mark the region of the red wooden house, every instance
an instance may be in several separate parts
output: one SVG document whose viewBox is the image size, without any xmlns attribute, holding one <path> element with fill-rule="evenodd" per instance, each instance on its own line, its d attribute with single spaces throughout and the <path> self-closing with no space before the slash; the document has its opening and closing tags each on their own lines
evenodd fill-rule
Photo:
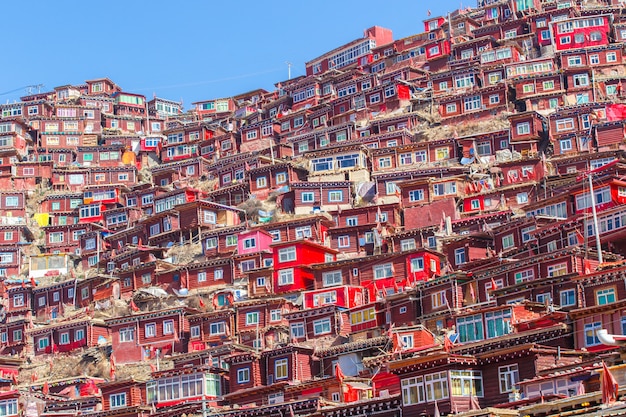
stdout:
<svg viewBox="0 0 626 417">
<path fill-rule="evenodd" d="M 196 157 L 168 163 L 164 163 L 150 168 L 152 173 L 153 183 L 160 186 L 174 185 L 178 187 L 183 187 L 189 184 L 189 181 L 193 181 L 203 177 L 209 168 L 210 162 L 203 157 Z"/>
<path fill-rule="evenodd" d="M 305 290 L 313 288 L 313 275 L 310 268 L 310 264 L 334 261 L 338 252 L 332 249 L 305 239 L 303 240 L 291 241 L 276 243 L 272 245 L 273 251 L 273 263 L 274 267 L 273 286 L 275 293 L 286 293 Z"/>
<path fill-rule="evenodd" d="M 228 309 L 224 310 L 196 314 L 188 316 L 190 332 L 188 352 L 200 351 L 212 347 L 220 346 L 234 339 L 235 317 L 233 310 Z"/>
<path fill-rule="evenodd" d="M 36 327 L 26 332 L 34 347 L 34 355 L 48 354 L 60 352 L 70 352 L 85 347 L 92 347 L 98 345 L 100 337 L 106 338 L 108 335 L 108 329 L 102 320 L 87 317 L 82 319 L 55 323 L 40 327 Z"/>
<path fill-rule="evenodd" d="M 554 35 L 553 44 L 557 51 L 607 45 L 610 41 L 608 36 L 611 32 L 612 19 L 612 15 L 603 14 L 595 15 L 575 17 L 563 21 L 551 22 L 551 30 Z"/>
<path fill-rule="evenodd" d="M 510 131 L 510 148 L 520 153 L 525 152 L 526 155 L 538 153 L 541 149 L 542 140 L 547 133 L 546 129 L 547 121 L 545 118 L 535 111 L 530 111 L 526 112 L 518 113 L 509 116 L 508 119 L 511 126 Z"/>
<path fill-rule="evenodd" d="M 294 305 L 283 298 L 270 298 L 268 299 L 246 300 L 235 302 L 236 315 L 235 320 L 236 334 L 238 338 L 238 343 L 258 349 L 262 349 L 268 347 L 272 348 L 279 343 L 285 343 L 290 340 L 287 327 L 288 321 L 287 314 L 294 310 Z"/>
<path fill-rule="evenodd" d="M 145 360 L 149 358 L 154 358 L 156 354 L 164 355 L 166 354 L 186 351 L 189 332 L 188 322 L 186 316 L 196 311 L 179 307 L 150 312 L 133 314 L 105 320 L 112 337 L 112 346 L 116 361 L 120 364 Z"/>
<path fill-rule="evenodd" d="M 107 78 L 98 78 L 100 79 L 88 80 L 84 81 L 87 85 L 87 90 L 86 94 L 91 95 L 103 95 L 110 96 L 116 92 L 120 92 L 122 89 L 111 80 Z"/>
<path fill-rule="evenodd" d="M 212 258 L 203 262 L 195 262 L 184 265 L 178 265 L 155 272 L 156 283 L 170 292 L 177 291 L 184 289 L 190 290 L 216 287 L 217 288 L 233 285 L 235 277 L 233 274 L 233 260 L 227 257 L 221 258 Z"/>
<path fill-rule="evenodd" d="M 42 183 L 49 180 L 52 176 L 53 161 L 47 161 L 43 162 L 37 161 L 26 161 L 24 162 L 17 162 L 14 164 L 15 168 L 15 174 L 12 179 L 13 181 L 13 186 L 17 189 L 33 190 Z"/>
<path fill-rule="evenodd" d="M 293 210 L 295 214 L 307 214 L 316 213 L 338 209 L 347 209 L 352 207 L 351 194 L 352 184 L 349 180 L 328 182 L 294 182 L 290 184 L 290 189 L 293 190 Z"/>
<path fill-rule="evenodd" d="M 363 38 L 358 39 L 338 47 L 324 54 L 305 63 L 306 71 L 307 76 L 320 74 L 332 69 L 340 69 L 355 63 L 359 65 L 366 65 L 370 59 L 368 56 L 370 52 L 374 47 L 390 43 L 393 39 L 393 35 L 391 30 L 377 26 L 365 29 Z"/>
<path fill-rule="evenodd" d="M 236 104 L 233 98 L 220 98 L 218 99 L 206 100 L 192 103 L 195 107 L 195 112 L 200 120 L 204 119 L 217 116 L 222 115 L 233 112 L 236 108 Z"/>
<path fill-rule="evenodd" d="M 17 120 L 7 120 L 0 123 L 0 156 L 8 158 L 13 157 L 24 158 L 34 144 L 32 138 L 29 132 L 30 128 L 23 121 Z"/>
<path fill-rule="evenodd" d="M 303 292 L 303 308 L 307 309 L 319 307 L 327 305 L 336 305 L 341 307 L 350 308 L 364 304 L 367 296 L 364 288 L 357 286 L 334 286 L 330 288 L 317 289 Z"/>
<path fill-rule="evenodd" d="M 272 192 L 280 195 L 287 193 L 291 189 L 293 184 L 304 179 L 305 175 L 305 171 L 301 168 L 296 167 L 289 163 L 282 163 L 277 161 L 278 163 L 262 166 L 252 169 L 247 169 L 250 194 L 251 193 L 259 199 L 266 199 Z M 285 200 L 284 205 L 289 205 Z M 291 198 L 284 197 L 283 200 Z"/>
<path fill-rule="evenodd" d="M 297 383 L 310 380 L 315 376 L 319 375 L 319 359 L 314 359 L 313 350 L 312 348 L 290 344 L 283 347 L 277 347 L 271 350 L 264 351 L 261 355 L 261 361 L 265 361 L 264 385 L 270 386 L 274 384 L 286 381 L 290 383 Z"/>
<path fill-rule="evenodd" d="M 131 378 L 123 380 L 115 380 L 98 384 L 102 398 L 102 409 L 108 411 L 112 410 L 127 409 L 144 405 L 147 403 L 146 390 L 146 384 L 137 381 Z"/>
<path fill-rule="evenodd" d="M 75 279 L 69 279 L 64 281 L 50 285 L 40 286 L 32 288 L 33 306 L 33 315 L 40 321 L 53 320 L 59 318 L 64 311 L 64 305 L 74 305 Z"/>
<path fill-rule="evenodd" d="M 27 347 L 28 340 L 26 336 L 26 332 L 30 327 L 30 320 L 28 319 L 15 317 L 0 324 L 0 338 L 2 342 L 0 345 L 0 352 L 4 355 L 9 355 L 13 356 L 22 354 Z"/>
<path fill-rule="evenodd" d="M 333 305 L 326 306 L 305 310 L 294 311 L 284 315 L 289 324 L 290 337 L 293 342 L 301 342 L 331 336 L 335 337 L 339 335 L 347 336 L 351 331 L 350 319 L 346 310 Z"/>
<path fill-rule="evenodd" d="M 185 406 L 180 410 L 193 410 L 195 405 L 195 410 L 199 411 L 205 406 L 216 406 L 227 388 L 223 380 L 224 371 L 209 365 L 191 366 L 159 371 L 152 373 L 152 380 L 146 383 L 146 404 L 152 404 L 157 410 L 162 409 L 167 413 L 178 406 Z"/>
</svg>

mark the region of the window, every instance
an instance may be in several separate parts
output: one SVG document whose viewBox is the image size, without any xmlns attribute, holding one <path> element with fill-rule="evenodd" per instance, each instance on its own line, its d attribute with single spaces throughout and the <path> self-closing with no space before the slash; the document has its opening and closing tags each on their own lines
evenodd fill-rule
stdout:
<svg viewBox="0 0 626 417">
<path fill-rule="evenodd" d="M 447 305 L 446 293 L 445 290 L 441 291 L 431 294 L 431 298 L 432 308 L 439 308 Z"/>
<path fill-rule="evenodd" d="M 110 404 L 110 408 L 117 408 L 126 407 L 126 393 L 124 392 L 125 393 L 110 394 L 109 396 Z"/>
<path fill-rule="evenodd" d="M 301 227 L 297 227 L 295 230 L 296 239 L 299 239 L 308 238 L 312 237 L 312 233 L 311 226 L 303 226 Z"/>
<path fill-rule="evenodd" d="M 604 288 L 606 289 L 601 289 L 596 291 L 596 301 L 597 305 L 603 305 L 611 303 L 614 303 L 616 300 L 616 293 L 615 288 Z"/>
<path fill-rule="evenodd" d="M 263 177 L 258 177 L 256 180 L 257 189 L 258 188 L 263 188 L 267 187 L 267 179 L 264 175 Z"/>
<path fill-rule="evenodd" d="M 282 286 L 286 285 L 290 285 L 294 284 L 294 271 L 293 267 L 288 269 L 283 269 L 278 271 L 278 284 Z"/>
<path fill-rule="evenodd" d="M 447 103 L 446 106 L 446 114 L 456 113 L 457 111 L 457 104 L 455 103 Z"/>
<path fill-rule="evenodd" d="M 479 95 L 474 95 L 476 96 L 467 97 L 463 99 L 464 105 L 464 110 L 467 111 L 471 111 L 481 109 L 482 105 L 481 96 Z"/>
<path fill-rule="evenodd" d="M 534 278 L 534 270 L 532 269 L 527 269 L 527 270 L 516 272 L 514 275 L 516 285 L 518 283 L 529 281 L 532 281 Z"/>
<path fill-rule="evenodd" d="M 511 309 L 501 311 L 489 312 L 485 314 L 485 319 L 487 331 L 487 338 L 492 338 L 502 336 L 511 333 L 510 323 L 511 317 Z"/>
<path fill-rule="evenodd" d="M 467 397 L 471 396 L 482 397 L 483 395 L 482 373 L 480 371 L 464 370 L 450 370 L 450 380 L 452 395 L 457 396 L 463 396 Z"/>
<path fill-rule="evenodd" d="M 410 263 L 411 267 L 411 272 L 416 272 L 425 270 L 424 269 L 424 258 L 422 257 L 418 257 L 420 258 L 415 258 L 411 259 Z M 414 245 L 414 241 L 413 239 L 413 243 Z"/>
<path fill-rule="evenodd" d="M 339 236 L 338 239 L 338 247 L 341 248 L 349 248 L 350 246 L 350 237 L 346 235 L 342 236 Z"/>
<path fill-rule="evenodd" d="M 499 379 L 500 383 L 500 393 L 505 393 L 512 392 L 516 385 L 519 381 L 519 369 L 517 364 L 512 364 L 510 365 L 502 366 L 498 368 Z"/>
<path fill-rule="evenodd" d="M 288 378 L 288 361 L 287 357 L 282 359 L 277 359 L 275 362 L 274 374 L 276 380 Z"/>
<path fill-rule="evenodd" d="M 547 271 L 549 277 L 552 277 L 565 275 L 569 272 L 568 271 L 567 263 L 561 263 L 557 264 L 548 266 Z"/>
<path fill-rule="evenodd" d="M 270 311 L 270 320 L 271 322 L 275 322 L 280 321 L 282 316 L 281 311 L 280 309 L 275 309 Z"/>
<path fill-rule="evenodd" d="M 592 323 L 588 323 L 584 325 L 585 342 L 585 346 L 595 346 L 601 344 L 596 334 L 597 330 L 602 329 L 602 322 L 594 322 Z"/>
<path fill-rule="evenodd" d="M 589 85 L 589 78 L 588 74 L 575 74 L 573 77 L 574 86 L 577 87 L 584 87 Z"/>
<path fill-rule="evenodd" d="M 150 323 L 145 325 L 145 337 L 155 337 L 156 335 L 156 324 L 154 323 Z"/>
<path fill-rule="evenodd" d="M 256 238 L 252 237 L 250 238 L 248 238 L 244 239 L 243 243 L 243 247 L 246 249 L 251 249 L 256 248 Z"/>
<path fill-rule="evenodd" d="M 246 367 L 247 368 L 238 369 L 237 372 L 237 383 L 241 384 L 242 383 L 246 383 L 250 381 L 250 368 Z"/>
<path fill-rule="evenodd" d="M 378 265 L 373 267 L 374 277 L 374 279 L 381 279 L 393 277 L 393 267 L 392 263 L 385 263 L 387 264 Z"/>
<path fill-rule="evenodd" d="M 576 294 L 575 292 L 572 288 L 571 290 L 567 290 L 561 291 L 561 307 L 566 307 L 575 306 L 576 304 Z"/>
<path fill-rule="evenodd" d="M 413 190 L 409 191 L 409 201 L 412 202 L 423 201 L 424 199 L 424 190 L 420 189 L 418 190 Z"/>
<path fill-rule="evenodd" d="M 403 379 L 401 383 L 402 391 L 403 405 L 406 406 L 412 405 L 425 402 L 425 392 L 423 380 L 423 376 Z"/>
<path fill-rule="evenodd" d="M 225 322 L 223 321 L 219 321 L 221 322 L 217 322 L 211 323 L 209 329 L 210 335 L 221 335 L 225 334 Z M 248 318 L 248 316 L 246 316 L 246 321 Z M 247 313 L 250 314 L 255 314 L 253 313 Z"/>
<path fill-rule="evenodd" d="M 465 248 L 458 248 L 454 250 L 455 258 L 455 264 L 457 265 L 461 265 L 467 262 L 466 259 L 466 253 Z"/>
<path fill-rule="evenodd" d="M 259 323 L 259 312 L 250 312 L 246 313 L 246 325 L 255 325 Z"/>
<path fill-rule="evenodd" d="M 296 249 L 295 246 L 291 246 L 291 247 L 279 249 L 278 254 L 280 264 L 281 263 L 290 262 L 295 261 L 297 257 L 296 253 Z"/>
<path fill-rule="evenodd" d="M 440 400 L 449 397 L 448 386 L 448 381 L 447 372 L 444 371 L 436 373 L 430 374 L 424 376 L 424 382 L 426 393 L 427 402 L 428 401 L 432 402 L 436 400 Z"/>
<path fill-rule="evenodd" d="M 24 294 L 15 294 L 13 297 L 13 306 L 15 307 L 19 307 L 24 306 Z"/>
<path fill-rule="evenodd" d="M 64 332 L 60 334 L 60 338 L 59 343 L 61 345 L 68 345 L 70 342 L 69 332 Z"/>
<path fill-rule="evenodd" d="M 13 340 L 14 342 L 21 341 L 22 339 L 22 330 L 20 329 L 13 331 Z"/>
<path fill-rule="evenodd" d="M 201 329 L 199 325 L 195 325 L 190 327 L 190 337 L 193 338 L 199 338 L 201 333 Z"/>
<path fill-rule="evenodd" d="M 318 335 L 327 334 L 331 332 L 331 329 L 330 318 L 324 318 L 326 319 L 317 320 L 313 322 L 314 335 Z"/>
<path fill-rule="evenodd" d="M 303 202 L 310 202 L 310 203 L 314 202 L 314 193 L 312 192 L 302 192 L 301 197 Z"/>
<path fill-rule="evenodd" d="M 459 335 L 460 342 L 464 343 L 467 342 L 479 341 L 484 339 L 484 335 L 482 315 L 480 314 L 470 316 L 457 318 L 457 327 Z"/>
<path fill-rule="evenodd" d="M 237 235 L 230 235 L 226 236 L 226 246 L 229 247 L 233 246 L 237 246 L 238 239 Z"/>
<path fill-rule="evenodd" d="M 617 57 L 616 52 L 607 52 L 606 57 L 606 61 L 609 62 L 617 62 Z"/>
<path fill-rule="evenodd" d="M 47 347 L 49 346 L 49 338 L 47 337 L 43 337 L 39 339 L 38 340 L 38 344 L 39 350 L 43 350 Z"/>
<path fill-rule="evenodd" d="M 172 320 L 167 320 L 163 322 L 163 334 L 165 335 L 169 335 L 174 334 L 174 321 Z"/>
<path fill-rule="evenodd" d="M 415 239 L 405 239 L 400 241 L 401 251 L 407 251 L 416 249 L 416 244 Z"/>
<path fill-rule="evenodd" d="M 84 340 L 85 336 L 85 333 L 83 329 L 76 329 L 74 333 L 74 341 L 80 341 Z"/>
<path fill-rule="evenodd" d="M 300 322 L 301 323 L 294 323 L 290 324 L 290 329 L 292 339 L 293 338 L 301 338 L 305 337 L 305 330 L 304 323 Z"/>
<path fill-rule="evenodd" d="M 329 191 L 329 202 L 343 202 L 343 191 L 339 190 L 331 190 L 333 191 Z"/>
<path fill-rule="evenodd" d="M 504 236 L 502 239 L 502 246 L 504 250 L 510 249 L 511 248 L 515 246 L 515 244 L 513 234 L 511 234 Z"/>
<path fill-rule="evenodd" d="M 339 270 L 340 271 L 336 271 L 326 272 L 322 274 L 323 281 L 323 285 L 324 287 L 328 287 L 337 285 L 341 285 L 343 281 L 341 271 Z"/>
</svg>

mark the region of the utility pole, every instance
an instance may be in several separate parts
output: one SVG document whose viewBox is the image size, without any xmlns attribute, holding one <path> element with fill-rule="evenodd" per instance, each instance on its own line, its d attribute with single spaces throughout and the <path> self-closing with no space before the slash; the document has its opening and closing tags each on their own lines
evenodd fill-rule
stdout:
<svg viewBox="0 0 626 417">
<path fill-rule="evenodd" d="M 292 63 L 288 61 L 284 63 L 286 63 L 287 64 L 288 68 L 288 80 L 292 79 L 291 78 L 291 71 Z"/>
<path fill-rule="evenodd" d="M 590 202 L 593 216 L 595 237 L 597 250 L 598 254 L 598 261 L 601 265 L 603 262 L 603 258 L 601 246 L 600 236 L 598 228 L 598 221 L 596 209 L 595 204 L 596 204 L 594 192 L 592 176 L 592 172 L 591 171 L 587 173 L 589 182 Z"/>
</svg>

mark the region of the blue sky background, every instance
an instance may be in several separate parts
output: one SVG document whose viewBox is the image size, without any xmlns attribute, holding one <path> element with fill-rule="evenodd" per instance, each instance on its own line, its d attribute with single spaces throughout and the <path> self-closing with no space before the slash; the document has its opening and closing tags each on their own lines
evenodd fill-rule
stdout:
<svg viewBox="0 0 626 417">
<path fill-rule="evenodd" d="M 65 84 L 78 84 L 90 79 L 109 77 L 126 91 L 184 102 L 185 109 L 190 108 L 192 102 L 234 95 L 259 88 L 273 91 L 275 82 L 288 79 L 288 62 L 292 62 L 291 77 L 304 74 L 304 63 L 334 48 L 363 36 L 364 29 L 376 25 L 392 29 L 394 40 L 423 32 L 423 22 L 430 8 L 433 17 L 462 7 L 476 7 L 476 1 L 439 0 L 435 2 L 419 0 L 357 1 L 352 0 L 318 1 L 293 0 L 235 1 L 178 1 L 110 0 L 102 2 L 61 0 L 36 2 L 7 2 L 2 4 L 3 58 L 0 80 L 0 102 L 14 101 L 27 93 L 23 86 L 44 84 L 44 92 Z"/>
</svg>

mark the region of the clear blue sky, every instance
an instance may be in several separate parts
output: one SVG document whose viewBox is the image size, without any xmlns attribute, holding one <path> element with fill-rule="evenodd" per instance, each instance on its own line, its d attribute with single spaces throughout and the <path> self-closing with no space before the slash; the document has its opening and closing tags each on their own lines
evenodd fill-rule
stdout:
<svg viewBox="0 0 626 417">
<path fill-rule="evenodd" d="M 110 0 L 103 2 L 59 0 L 55 1 L 37 0 L 28 3 L 8 1 L 2 3 L 3 61 L 0 79 L 0 102 L 13 101 L 26 94 L 22 86 L 43 84 L 46 91 L 67 84 L 78 84 L 90 79 L 109 77 L 126 91 L 183 102 L 186 109 L 191 108 L 191 102 L 234 95 L 259 88 L 273 90 L 274 83 L 288 79 L 287 61 L 292 63 L 292 77 L 304 74 L 304 63 L 336 47 L 363 36 L 363 29 L 376 25 L 392 29 L 395 40 L 422 32 L 428 8 L 434 17 L 465 6 L 476 7 L 476 0 L 455 1 L 395 0 L 381 1 L 327 0 L 185 1 Z M 2 94 L 17 89 L 14 93 Z"/>
</svg>

